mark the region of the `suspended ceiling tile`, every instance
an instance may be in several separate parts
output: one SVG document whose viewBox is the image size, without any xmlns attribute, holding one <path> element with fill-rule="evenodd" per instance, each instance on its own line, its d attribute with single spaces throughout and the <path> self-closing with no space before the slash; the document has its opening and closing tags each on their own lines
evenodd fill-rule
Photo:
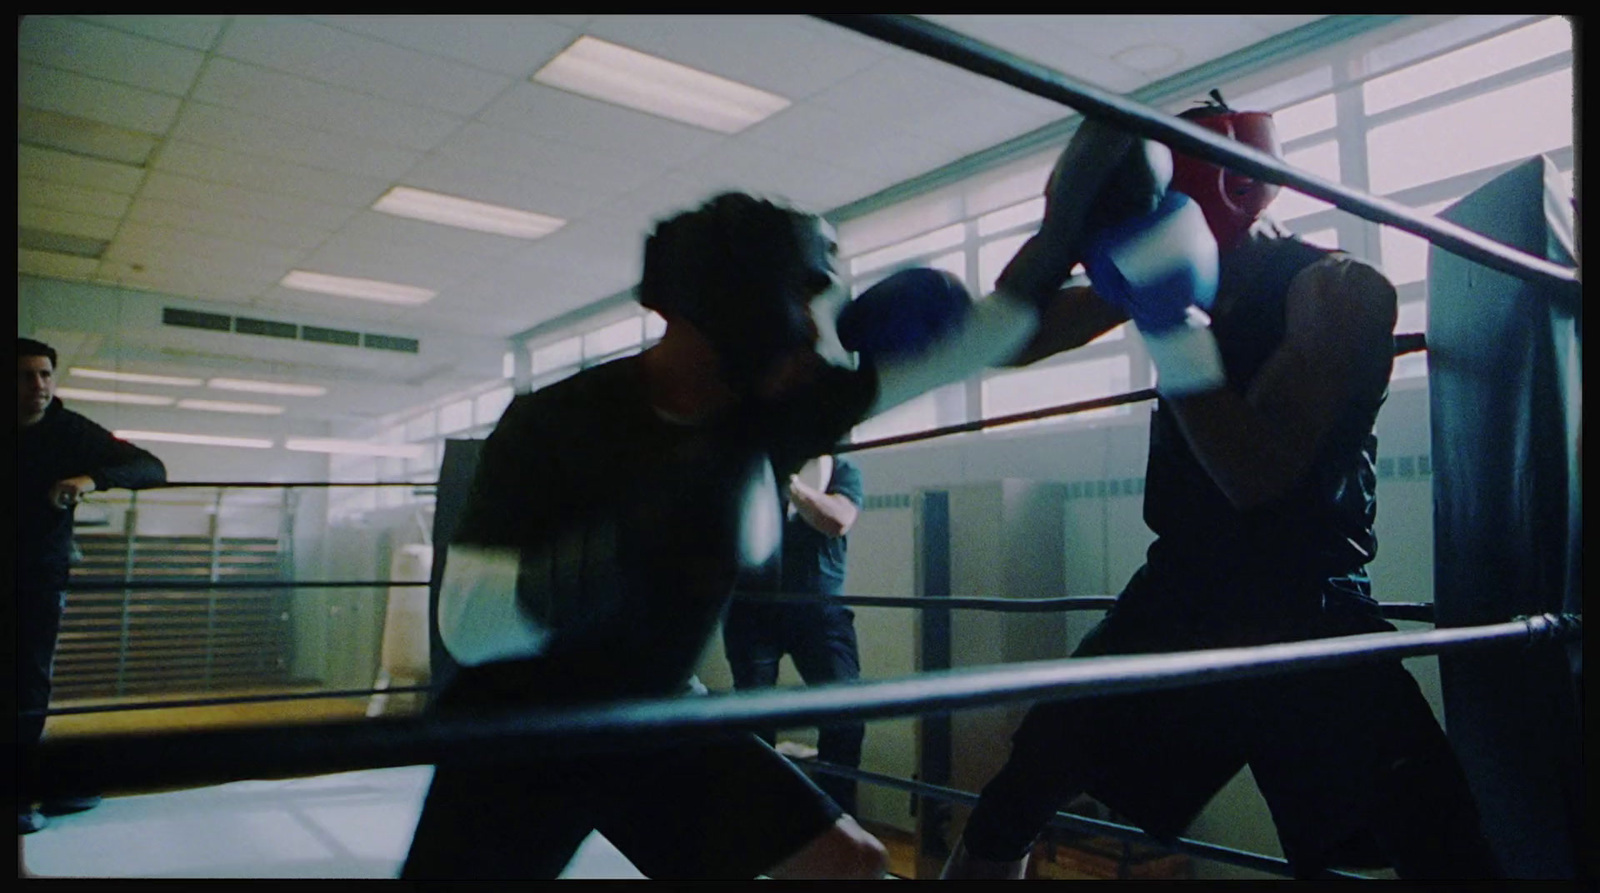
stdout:
<svg viewBox="0 0 1600 893">
<path fill-rule="evenodd" d="M 639 111 L 585 97 L 532 82 L 525 82 L 498 96 L 477 119 L 482 123 L 613 152 L 619 155 L 670 165 L 692 158 L 725 139 L 724 135 Z"/>
<path fill-rule="evenodd" d="M 18 105 L 18 143 L 62 150 L 77 155 L 83 155 L 136 166 L 143 166 L 148 162 L 159 142 L 157 136 L 114 126 L 85 118 Z"/>
<path fill-rule="evenodd" d="M 20 22 L 18 32 L 18 58 L 49 68 L 66 71 L 172 96 L 182 97 L 189 89 L 204 60 L 204 53 L 62 16 L 25 16 Z"/>
<path fill-rule="evenodd" d="M 926 134 L 929 141 L 952 150 L 957 157 L 984 149 L 1022 135 L 1050 123 L 1075 114 L 1071 108 L 1058 105 L 1051 109 L 1037 107 L 1025 108 L 976 97 L 953 98 L 949 103 L 925 117 L 923 126 L 917 132 Z"/>
<path fill-rule="evenodd" d="M 307 228 L 315 231 L 332 232 L 348 222 L 360 210 L 347 206 L 342 207 L 304 199 L 274 191 L 255 190 L 207 181 L 156 170 L 150 173 L 140 191 L 140 201 L 153 200 L 174 203 L 196 208 L 232 213 L 246 217 Z"/>
<path fill-rule="evenodd" d="M 189 204 L 153 199 L 143 193 L 134 203 L 128 215 L 128 221 L 154 226 L 181 229 L 238 241 L 258 240 L 270 246 L 306 251 L 312 250 L 332 235 L 332 230 L 321 230 L 298 223 L 289 224 L 276 222 L 257 216 L 197 207 Z"/>
<path fill-rule="evenodd" d="M 136 270 L 124 262 L 108 261 L 102 265 L 101 273 L 121 285 L 164 293 L 180 299 L 205 300 L 239 304 L 248 303 L 276 282 L 277 278 L 245 275 L 234 269 L 217 270 L 186 265 L 173 267 L 143 266 Z"/>
<path fill-rule="evenodd" d="M 651 163 L 608 150 L 543 138 L 524 132 L 474 123 L 463 128 L 434 150 L 437 154 L 473 163 L 524 173 L 577 189 L 594 190 L 601 195 L 611 195 L 631 188 L 666 170 L 662 162 Z"/>
<path fill-rule="evenodd" d="M 59 183 L 129 195 L 135 192 L 144 174 L 144 169 L 113 162 L 73 155 L 68 153 L 26 145 L 18 145 L 18 177 L 28 177 L 48 182 Z"/>
<path fill-rule="evenodd" d="M 694 162 L 679 169 L 676 173 L 688 179 L 697 179 L 716 190 L 735 189 L 768 194 L 805 210 L 819 213 L 865 194 L 880 180 L 872 176 L 790 153 L 775 153 L 768 147 L 731 142 L 713 150 Z"/>
<path fill-rule="evenodd" d="M 663 220 L 680 212 L 694 209 L 712 196 L 704 182 L 697 178 L 687 178 L 670 173 L 657 178 L 615 199 L 604 207 L 604 212 L 612 216 L 618 216 L 631 211 L 652 222 Z"/>
<path fill-rule="evenodd" d="M 404 185 L 555 217 L 570 221 L 591 212 L 606 199 L 602 195 L 518 171 L 487 167 L 464 158 L 431 153 L 409 171 L 402 181 Z"/>
<path fill-rule="evenodd" d="M 423 155 L 418 151 L 373 143 L 358 138 L 267 119 L 208 104 L 189 102 L 173 129 L 172 137 L 239 153 L 293 163 L 334 172 L 393 180 L 398 178 Z"/>
<path fill-rule="evenodd" d="M 18 204 L 114 219 L 120 218 L 128 209 L 130 202 L 128 195 L 102 190 L 50 182 L 30 177 L 18 177 Z"/>
<path fill-rule="evenodd" d="M 1321 15 L 1245 15 L 1240 17 L 1246 25 L 1258 31 L 1264 36 L 1274 36 L 1311 23 L 1325 17 Z"/>
<path fill-rule="evenodd" d="M 1120 47 L 1106 42 L 1104 36 L 1093 33 L 1093 21 L 1100 17 L 1076 15 L 947 14 L 926 16 L 935 23 L 952 29 L 1027 60 L 1060 70 L 1077 77 L 1084 76 L 1083 68 L 1105 60 Z M 1141 16 L 1126 16 L 1120 18 L 1137 19 Z"/>
<path fill-rule="evenodd" d="M 287 121 L 300 126 L 354 136 L 366 141 L 427 151 L 461 125 L 464 119 L 427 108 L 380 99 L 362 93 L 227 59 L 217 59 L 209 66 L 193 92 L 193 99 L 267 119 Z"/>
<path fill-rule="evenodd" d="M 31 107 L 106 123 L 119 127 L 152 134 L 165 134 L 172 125 L 182 103 L 179 98 L 19 61 L 18 70 L 18 102 Z"/>
<path fill-rule="evenodd" d="M 1107 47 L 1109 58 L 1143 73 L 1150 81 L 1169 73 L 1187 69 L 1259 41 L 1262 35 L 1258 29 L 1248 26 L 1238 15 L 1203 15 L 1159 16 L 1091 16 L 1086 31 L 1097 46 Z M 1177 55 L 1169 57 L 1169 50 Z"/>
<path fill-rule="evenodd" d="M 823 106 L 810 104 L 789 109 L 750 128 L 741 142 L 753 147 L 763 147 L 776 154 L 792 153 L 855 171 L 886 177 L 903 176 L 908 171 L 920 173 L 950 160 L 953 155 L 947 147 L 938 142 L 883 126 L 875 127 L 872 139 L 861 139 L 861 127 L 868 126 L 865 118 L 848 114 Z"/>
<path fill-rule="evenodd" d="M 328 238 L 317 253 L 307 260 L 349 253 L 369 257 L 391 256 L 397 269 L 418 267 L 434 262 L 446 270 L 461 267 L 472 269 L 478 264 L 513 254 L 534 243 L 508 236 L 479 232 L 400 217 L 379 212 L 364 212 Z"/>
<path fill-rule="evenodd" d="M 262 276 L 283 275 L 305 252 L 221 238 L 175 229 L 128 221 L 119 233 L 118 237 L 106 254 L 105 260 L 120 260 L 152 266 L 175 267 L 188 263 L 200 268 L 225 268 L 236 265 L 242 271 L 255 271 Z M 170 258 L 179 258 L 176 264 Z"/>
<path fill-rule="evenodd" d="M 242 304 L 274 318 L 325 318 L 380 332 L 389 324 L 512 334 L 623 291 L 637 281 L 644 234 L 655 222 L 729 187 L 744 186 L 822 212 L 1069 114 L 1068 108 L 807 16 L 363 16 L 93 16 L 37 32 L 86 36 L 83 46 L 140 46 L 131 33 L 161 43 L 129 67 L 108 69 L 120 49 L 93 58 L 41 63 L 56 48 L 19 32 L 19 206 L 104 217 L 131 216 L 93 276 L 194 298 Z M 796 104 L 743 134 L 728 137 L 530 83 L 527 76 L 581 33 L 590 33 L 788 96 Z M 1149 30 L 1188 17 L 1107 15 L 1034 17 L 985 16 L 985 39 L 1107 89 L 1130 92 L 1175 64 L 1171 50 L 1215 45 L 1228 52 L 1314 17 L 1247 16 L 1197 25 L 1197 38 Z M 151 155 L 152 132 L 76 112 L 74 89 L 169 83 L 171 47 L 207 51 L 219 48 L 190 102 L 212 110 L 187 124 L 198 139 L 168 139 Z M 396 182 L 569 219 L 565 229 L 534 244 L 458 231 L 369 212 L 371 203 Z M 375 279 L 416 274 L 442 283 L 436 300 L 413 310 L 282 290 L 276 281 L 315 250 L 285 253 L 331 232 L 324 256 L 369 264 Z M 26 66 L 52 70 L 39 108 L 28 104 Z M 150 161 L 149 178 L 136 166 L 106 164 L 83 155 Z M 475 118 L 472 131 L 439 139 L 439 129 Z M 238 117 L 215 110 L 233 104 Z"/>
<path fill-rule="evenodd" d="M 636 248 L 627 254 L 587 263 L 575 263 L 565 258 L 547 257 L 539 264 L 531 264 L 525 260 L 515 261 L 496 272 L 492 281 L 503 284 L 501 295 L 506 314 L 518 315 L 519 323 L 511 331 L 522 331 L 556 316 L 630 289 L 636 284 L 640 265 L 638 261 L 628 262 L 625 257 L 637 257 L 642 249 Z"/>
<path fill-rule="evenodd" d="M 119 222 L 115 219 L 99 216 L 18 204 L 17 222 L 19 229 L 33 229 L 53 233 L 61 233 L 98 240 L 109 240 L 115 233 Z"/>
<path fill-rule="evenodd" d="M 641 263 L 644 235 L 633 222 L 596 217 L 573 224 L 506 259 L 499 269 L 503 272 L 547 268 L 562 270 L 575 281 L 588 281 L 602 284 L 602 290 L 578 296 L 585 301 L 599 300 L 617 289 L 628 287 L 637 279 Z M 612 288 L 611 283 L 627 280 Z"/>
<path fill-rule="evenodd" d="M 987 115 L 987 111 L 995 111 L 1007 115 L 1019 112 L 1039 122 L 1038 126 L 1076 114 L 1071 107 L 1000 81 L 976 76 L 964 78 L 962 84 L 968 94 L 987 105 L 986 114 L 979 117 L 980 124 Z M 1118 77 L 1127 78 L 1126 70 L 1109 62 L 1097 62 L 1092 66 L 1082 66 L 1087 73 L 1074 76 L 1065 72 L 1069 77 L 1107 89 L 1114 89 L 1093 73 L 1094 67 L 1102 65 Z M 1130 81 L 1125 88 L 1115 88 L 1115 92 L 1126 92 L 1138 86 Z"/>
<path fill-rule="evenodd" d="M 799 27 L 803 17 L 788 15 L 630 15 L 599 15 L 584 28 L 589 34 L 798 101 L 874 64 L 882 54 Z"/>
<path fill-rule="evenodd" d="M 392 178 L 355 176 L 318 167 L 238 152 L 221 147 L 175 139 L 166 142 L 152 167 L 158 171 L 166 171 L 196 179 L 326 203 L 335 207 L 368 207 L 380 197 L 392 182 Z"/>
<path fill-rule="evenodd" d="M 47 277 L 80 280 L 91 279 L 99 265 L 98 260 L 51 252 L 44 252 L 18 248 L 18 273 Z"/>
<path fill-rule="evenodd" d="M 345 242 L 324 246 L 297 263 L 296 269 L 329 275 L 367 279 L 441 292 L 472 275 L 478 265 L 469 260 L 437 253 L 417 253 L 401 259 L 373 250 L 369 245 Z M 336 306 L 345 306 L 347 302 L 364 300 L 330 295 Z M 437 295 L 425 303 L 437 303 L 441 298 Z"/>
<path fill-rule="evenodd" d="M 253 301 L 253 305 L 282 315 L 304 313 L 312 313 L 340 320 L 342 328 L 355 328 L 380 334 L 402 334 L 394 330 L 407 313 L 407 308 L 396 305 L 287 288 L 274 284 Z"/>
<path fill-rule="evenodd" d="M 915 131 L 922 116 L 935 112 L 945 100 L 938 89 L 930 90 L 929 86 L 946 87 L 951 84 L 947 74 L 932 71 L 924 64 L 906 58 L 892 58 L 881 61 L 869 69 L 822 90 L 812 100 L 815 104 L 855 118 L 877 122 L 878 126 Z"/>
<path fill-rule="evenodd" d="M 199 50 L 209 49 L 218 36 L 229 17 L 220 15 L 83 15 L 76 18 L 95 24 L 117 29 L 177 45 Z"/>
<path fill-rule="evenodd" d="M 366 243 L 380 252 L 391 246 L 387 253 L 405 255 L 420 253 L 459 258 L 463 264 L 475 264 L 513 254 L 539 241 L 419 220 L 377 211 L 366 211 L 352 218 L 337 234 L 336 242 Z"/>
<path fill-rule="evenodd" d="M 448 58 L 471 66 L 521 79 L 527 77 L 571 43 L 578 36 L 574 27 L 550 20 L 564 18 L 586 20 L 588 16 L 566 17 L 546 17 L 527 15 L 482 15 L 460 16 L 419 15 L 318 15 L 307 17 L 324 25 L 364 34 L 394 45 Z"/>
<path fill-rule="evenodd" d="M 432 108 L 464 116 L 473 114 L 513 81 L 504 75 L 490 73 L 433 55 L 402 48 L 303 19 L 284 16 L 237 16 L 217 48 L 218 54 L 384 98 Z"/>
</svg>

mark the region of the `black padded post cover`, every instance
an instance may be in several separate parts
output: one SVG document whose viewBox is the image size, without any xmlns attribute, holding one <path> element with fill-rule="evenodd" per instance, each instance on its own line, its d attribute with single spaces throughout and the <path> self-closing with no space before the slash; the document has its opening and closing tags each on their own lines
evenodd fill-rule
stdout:
<svg viewBox="0 0 1600 893">
<path fill-rule="evenodd" d="M 1428 328 L 1434 507 L 1436 624 L 1440 627 L 1486 624 L 1535 613 L 1581 613 L 1581 308 L 1557 301 L 1548 287 L 1500 273 L 1434 248 L 1430 250 Z M 1440 658 L 1446 726 L 1479 801 L 1484 827 L 1508 876 L 1518 878 L 1572 878 L 1586 872 L 1581 725 L 1581 643 L 1568 647 L 1447 655 Z M 1554 163 L 1541 155 L 1516 166 L 1443 211 L 1439 216 L 1540 258 L 1573 266 L 1573 209 Z"/>
</svg>

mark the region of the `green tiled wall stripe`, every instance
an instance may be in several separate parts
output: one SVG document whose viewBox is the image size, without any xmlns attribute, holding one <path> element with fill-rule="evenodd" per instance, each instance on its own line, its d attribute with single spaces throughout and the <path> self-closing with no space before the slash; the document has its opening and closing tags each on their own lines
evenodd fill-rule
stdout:
<svg viewBox="0 0 1600 893">
<path fill-rule="evenodd" d="M 1143 477 L 1118 478 L 1067 481 L 1067 499 L 1102 499 L 1112 497 L 1138 496 L 1143 494 L 1145 481 Z M 1431 477 L 1431 457 L 1427 454 L 1393 457 L 1380 457 L 1377 463 L 1377 473 L 1380 480 L 1396 479 L 1401 481 L 1423 479 Z M 862 508 L 867 511 L 893 509 L 907 509 L 911 507 L 911 494 L 868 494 Z"/>
<path fill-rule="evenodd" d="M 865 497 L 863 509 L 867 511 L 890 509 L 909 509 L 911 505 L 911 494 L 870 494 Z"/>
</svg>

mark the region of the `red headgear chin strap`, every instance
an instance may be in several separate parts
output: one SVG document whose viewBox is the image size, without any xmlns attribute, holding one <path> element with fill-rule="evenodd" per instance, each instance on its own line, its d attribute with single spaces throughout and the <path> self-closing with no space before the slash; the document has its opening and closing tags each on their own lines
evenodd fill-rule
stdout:
<svg viewBox="0 0 1600 893">
<path fill-rule="evenodd" d="M 1206 161 L 1174 152 L 1173 188 L 1189 196 L 1200 206 L 1220 248 L 1226 250 L 1235 246 L 1278 194 L 1281 186 L 1257 180 Z M 1279 158 L 1282 154 L 1271 114 L 1264 112 L 1241 112 L 1230 109 L 1222 100 L 1219 92 L 1214 90 L 1211 103 L 1180 115 L 1187 120 Z"/>
</svg>

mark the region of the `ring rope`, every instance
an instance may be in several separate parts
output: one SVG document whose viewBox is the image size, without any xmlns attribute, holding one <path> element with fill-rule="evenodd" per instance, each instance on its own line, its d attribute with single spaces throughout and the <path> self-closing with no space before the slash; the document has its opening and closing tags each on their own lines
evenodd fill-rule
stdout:
<svg viewBox="0 0 1600 893">
<path fill-rule="evenodd" d="M 246 730 L 213 730 L 87 736 L 44 741 L 39 756 L 44 777 L 103 787 L 215 783 L 224 779 L 299 775 L 422 764 L 468 758 L 475 762 L 518 761 L 541 755 L 587 751 L 622 751 L 770 728 L 808 727 L 1044 699 L 1056 700 L 1160 690 L 1309 669 L 1498 646 L 1560 643 L 1581 639 L 1581 616 L 1544 614 L 1485 626 L 1369 634 L 1227 649 L 1093 658 L 1070 658 L 1001 666 L 938 671 L 889 680 L 695 697 L 660 698 L 578 707 L 508 709 L 467 715 L 326 722 Z"/>
<path fill-rule="evenodd" d="M 1158 392 L 1153 389 L 1144 389 L 1134 392 L 1065 404 L 962 424 L 937 428 L 869 441 L 837 445 L 835 452 L 854 452 L 919 440 L 1062 415 L 1066 415 L 1158 398 Z M 217 482 L 170 482 L 139 489 L 146 490 L 192 488 L 238 488 L 245 489 L 290 488 L 381 487 L 408 486 L 425 490 L 437 488 L 439 482 L 402 482 L 390 481 L 368 482 L 235 482 L 221 481 Z M 1425 333 L 1402 333 L 1394 336 L 1396 356 L 1427 350 Z"/>
<path fill-rule="evenodd" d="M 334 690 L 321 690 L 313 692 L 290 692 L 253 695 L 149 701 L 130 704 L 108 704 L 18 711 L 21 716 L 60 716 L 161 709 L 235 705 L 239 704 L 364 697 L 413 693 L 437 694 L 437 689 L 428 685 L 396 686 L 385 688 Z"/>
<path fill-rule="evenodd" d="M 1010 414 L 869 440 L 837 445 L 832 452 L 837 454 L 855 452 L 933 439 L 953 434 L 966 433 L 992 428 L 1157 399 L 1160 394 L 1152 388 Z M 1407 333 L 1395 336 L 1395 356 L 1426 350 L 1426 341 L 1424 333 Z"/>
<path fill-rule="evenodd" d="M 1070 611 L 1109 610 L 1119 598 L 1113 595 L 1074 596 L 1043 598 L 1017 598 L 979 597 L 830 595 L 815 593 L 780 593 L 736 591 L 733 598 L 746 602 L 779 604 L 830 603 L 851 606 L 916 608 L 928 610 L 948 609 L 989 611 L 999 613 L 1040 613 Z M 1379 602 L 1378 607 L 1382 616 L 1389 619 L 1433 621 L 1433 607 L 1431 603 L 1409 602 Z"/>
<path fill-rule="evenodd" d="M 165 483 L 137 488 L 141 491 L 171 489 L 206 488 L 244 489 L 301 488 L 317 489 L 351 487 L 404 487 L 431 488 L 437 485 L 436 481 L 419 482 L 403 481 L 344 482 L 328 481 L 299 481 L 277 482 L 249 481 L 170 481 Z"/>
<path fill-rule="evenodd" d="M 1085 596 L 1032 599 L 940 597 L 899 597 L 832 595 L 808 593 L 735 593 L 735 597 L 755 602 L 780 604 L 834 603 L 857 606 L 898 607 L 929 609 L 980 610 L 1001 613 L 1039 613 L 1084 610 L 1107 610 L 1116 603 L 1116 596 Z M 54 716 L 284 701 L 347 698 L 410 693 L 438 693 L 432 685 L 336 690 L 155 701 L 134 703 L 55 708 L 20 711 L 25 716 Z M 1380 614 L 1386 619 L 1433 622 L 1434 606 L 1429 603 L 1395 603 L 1379 603 Z M 405 585 L 425 586 L 425 582 Z"/>
<path fill-rule="evenodd" d="M 1075 596 L 1046 598 L 942 597 L 911 596 L 828 595 L 817 593 L 783 593 L 735 591 L 733 597 L 742 601 L 761 603 L 828 603 L 852 606 L 994 611 L 1001 613 L 1042 613 L 1055 611 L 1108 610 L 1118 598 L 1112 595 Z M 432 586 L 429 580 L 327 581 L 267 580 L 223 581 L 119 581 L 91 580 L 70 584 L 68 592 L 144 591 L 212 591 L 337 588 L 420 588 Z M 1388 602 L 1379 604 L 1381 615 L 1393 619 L 1432 621 L 1431 603 Z"/>
<path fill-rule="evenodd" d="M 189 579 L 168 581 L 150 580 L 87 580 L 82 582 L 70 581 L 68 592 L 172 591 L 255 590 L 287 588 L 304 589 L 331 588 L 417 588 L 431 586 L 429 580 L 381 580 L 369 581 L 313 580 L 309 581 L 287 580 L 250 580 L 210 581 Z"/>
<path fill-rule="evenodd" d="M 1392 201 L 1375 197 L 1293 167 L 1268 154 L 1124 97 L 1088 84 L 955 31 L 908 14 L 822 14 L 815 17 L 1073 108 L 1088 117 L 1102 118 L 1123 129 L 1166 144 L 1173 149 L 1329 202 L 1363 218 L 1410 232 L 1451 253 L 1524 280 L 1543 282 L 1557 287 L 1556 295 L 1569 312 L 1577 312 L 1582 287 L 1576 270 L 1518 251 L 1453 223 L 1425 215 Z"/>
</svg>

